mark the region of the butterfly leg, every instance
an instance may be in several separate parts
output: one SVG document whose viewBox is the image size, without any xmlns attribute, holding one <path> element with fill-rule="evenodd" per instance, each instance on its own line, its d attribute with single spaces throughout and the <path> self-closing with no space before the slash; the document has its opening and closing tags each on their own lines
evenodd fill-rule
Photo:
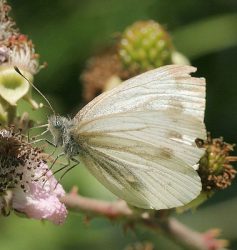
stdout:
<svg viewBox="0 0 237 250">
<path fill-rule="evenodd" d="M 61 180 L 65 174 L 73 168 L 80 163 L 79 160 L 76 159 L 72 157 L 73 158 L 68 159 L 68 163 L 53 173 L 55 174 L 64 169 L 67 168 L 66 170 L 62 175 L 59 180 Z M 70 161 L 70 160 L 74 162 L 74 164 L 70 167 L 69 167 L 71 162 Z"/>
<path fill-rule="evenodd" d="M 55 174 L 64 169 L 67 168 L 64 172 L 60 177 L 59 180 L 58 179 L 56 186 L 55 184 L 55 189 L 56 189 L 58 184 L 60 183 L 62 179 L 66 174 L 80 163 L 79 160 L 78 160 L 74 158 L 70 158 L 69 160 L 68 158 L 68 164 L 64 166 L 53 173 Z M 74 163 L 71 167 L 67 167 L 70 165 L 70 161 L 71 159 Z"/>
<path fill-rule="evenodd" d="M 40 137 L 41 136 L 47 133 L 48 131 L 49 133 L 49 129 L 44 130 L 42 133 L 41 133 L 33 137 L 34 138 Z"/>
<path fill-rule="evenodd" d="M 57 145 L 47 139 L 40 139 L 36 140 L 30 143 L 34 144 L 32 143 L 37 143 L 42 141 L 46 142 L 50 145 L 54 147 L 57 147 Z"/>
<path fill-rule="evenodd" d="M 44 124 L 42 125 L 36 126 L 29 128 L 27 132 L 28 142 L 30 142 L 30 131 L 33 131 L 31 130 L 41 128 L 48 127 L 48 125 L 49 124 Z M 31 138 L 35 138 L 43 135 L 50 130 L 47 128 L 46 130 L 39 134 Z"/>
<path fill-rule="evenodd" d="M 55 158 L 53 162 L 48 170 L 48 171 L 52 169 L 57 160 L 61 157 L 65 155 L 65 153 L 63 152 L 59 154 L 55 157 Z"/>
<path fill-rule="evenodd" d="M 73 157 L 69 158 L 75 163 L 80 164 L 80 161 Z"/>
<path fill-rule="evenodd" d="M 43 185 L 44 188 L 44 186 L 49 179 L 59 172 L 68 167 L 68 164 L 65 165 L 52 173 L 47 179 L 46 177 L 46 181 L 45 179 Z M 45 176 L 45 174 L 49 171 L 51 171 L 49 170 L 53 167 L 51 166 L 41 177 Z M 57 159 L 61 156 L 62 156 L 61 153 L 58 157 L 57 156 L 55 161 L 54 159 L 54 163 L 55 163 Z M 58 180 L 57 183 L 55 186 L 55 188 L 56 188 L 59 182 Z M 62 154 L 64 154 L 63 152 Z M 61 178 L 60 179 L 61 181 Z"/>
<path fill-rule="evenodd" d="M 34 181 L 37 181 L 43 177 L 46 176 L 46 175 L 53 167 L 56 162 L 61 156 L 65 155 L 65 153 L 63 152 L 58 155 L 56 157 L 50 167 L 42 174 Z M 54 175 L 54 173 L 48 178 L 45 179 L 47 180 L 44 180 L 43 187 L 47 181 L 50 177 Z M 60 171 L 58 170 L 56 171 L 54 172 L 56 172 Z"/>
</svg>

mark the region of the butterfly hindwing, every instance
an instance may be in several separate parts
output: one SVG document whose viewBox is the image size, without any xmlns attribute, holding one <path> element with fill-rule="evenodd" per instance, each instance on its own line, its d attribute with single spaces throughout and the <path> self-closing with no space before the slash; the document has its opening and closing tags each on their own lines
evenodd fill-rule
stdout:
<svg viewBox="0 0 237 250">
<path fill-rule="evenodd" d="M 197 135 L 203 135 L 195 133 L 196 123 L 194 120 L 185 131 L 185 139 L 173 140 L 175 134 L 180 134 L 180 127 L 183 123 L 177 124 L 178 115 L 174 113 L 171 118 L 163 111 L 154 111 L 140 112 L 125 113 L 102 117 L 96 119 L 81 125 L 76 132 L 82 142 L 84 154 L 80 157 L 92 174 L 96 177 L 110 190 L 121 198 L 126 200 L 133 205 L 145 208 L 153 208 L 157 209 L 168 208 L 182 205 L 188 202 L 194 198 L 199 194 L 201 187 L 200 179 L 196 171 L 191 167 L 191 163 L 195 164 L 203 153 L 203 151 L 197 148 L 195 144 L 191 145 L 189 143 L 195 139 Z M 161 124 L 158 123 L 162 120 Z"/>
</svg>

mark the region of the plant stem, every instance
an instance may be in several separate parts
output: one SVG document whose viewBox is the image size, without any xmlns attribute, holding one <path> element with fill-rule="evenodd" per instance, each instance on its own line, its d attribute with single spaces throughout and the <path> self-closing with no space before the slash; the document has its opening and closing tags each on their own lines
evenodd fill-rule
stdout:
<svg viewBox="0 0 237 250">
<path fill-rule="evenodd" d="M 8 110 L 7 108 L 8 120 L 7 118 L 8 124 L 9 126 L 14 124 L 14 122 L 16 115 L 16 110 L 17 112 L 16 106 L 9 105 Z"/>
<path fill-rule="evenodd" d="M 147 210 L 135 210 L 129 207 L 127 203 L 123 200 L 121 200 L 110 202 L 93 199 L 81 196 L 77 194 L 77 189 L 78 188 L 74 187 L 71 192 L 62 197 L 61 200 L 67 207 L 69 209 L 76 212 L 82 212 L 91 218 L 98 216 L 103 216 L 112 220 L 122 220 L 129 225 L 141 225 L 153 231 L 158 232 L 162 231 L 170 238 L 186 249 L 203 250 L 218 250 L 222 249 L 227 245 L 227 241 L 218 239 L 215 238 L 219 235 L 219 230 L 213 229 L 206 232 L 202 233 L 195 231 L 179 222 L 174 218 L 167 216 L 170 214 L 162 210 L 155 213 L 151 213 Z"/>
</svg>

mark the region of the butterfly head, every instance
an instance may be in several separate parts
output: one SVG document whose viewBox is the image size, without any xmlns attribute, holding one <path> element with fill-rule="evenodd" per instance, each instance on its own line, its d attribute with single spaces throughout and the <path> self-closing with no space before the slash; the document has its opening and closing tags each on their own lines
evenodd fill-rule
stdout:
<svg viewBox="0 0 237 250">
<path fill-rule="evenodd" d="M 73 136 L 71 132 L 74 125 L 74 120 L 69 119 L 61 116 L 53 115 L 48 120 L 48 126 L 49 130 L 53 136 L 54 140 L 54 144 L 57 146 L 62 146 L 62 148 L 67 156 L 70 158 L 79 154 L 80 150 L 80 147 L 76 141 L 75 141 Z"/>
<path fill-rule="evenodd" d="M 53 136 L 55 145 L 57 146 L 61 146 L 63 145 L 65 140 L 64 140 L 67 136 L 70 125 L 70 120 L 64 117 L 56 115 L 52 115 L 48 120 L 48 126 L 49 130 Z"/>
</svg>

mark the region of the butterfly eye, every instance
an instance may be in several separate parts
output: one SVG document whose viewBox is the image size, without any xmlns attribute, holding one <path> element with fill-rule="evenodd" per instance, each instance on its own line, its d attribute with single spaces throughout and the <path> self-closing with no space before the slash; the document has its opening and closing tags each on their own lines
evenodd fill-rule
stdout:
<svg viewBox="0 0 237 250">
<path fill-rule="evenodd" d="M 61 126 L 61 121 L 57 115 L 55 118 L 55 125 L 54 123 L 55 128 L 60 128 Z"/>
</svg>

